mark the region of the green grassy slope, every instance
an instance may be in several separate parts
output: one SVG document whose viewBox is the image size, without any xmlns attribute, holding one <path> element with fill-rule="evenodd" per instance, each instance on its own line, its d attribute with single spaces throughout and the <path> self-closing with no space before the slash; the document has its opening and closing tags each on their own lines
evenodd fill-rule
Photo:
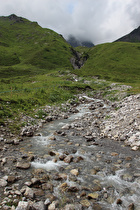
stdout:
<svg viewBox="0 0 140 210">
<path fill-rule="evenodd" d="M 70 60 L 70 58 L 74 56 L 71 46 L 64 40 L 62 36 L 51 30 L 41 28 L 38 24 L 16 16 L 12 15 L 8 17 L 0 17 L 0 125 L 7 126 L 14 132 L 19 130 L 21 126 L 20 120 L 23 114 L 35 117 L 36 111 L 41 110 L 41 106 L 48 104 L 61 103 L 69 99 L 74 99 L 76 94 L 85 92 L 90 94 L 91 91 L 96 92 L 96 90 L 105 90 L 109 83 L 104 81 L 96 82 L 92 77 L 96 76 L 96 77 L 116 82 L 120 82 L 132 85 L 134 94 L 140 92 L 140 43 L 128 43 L 118 42 L 98 45 L 92 48 L 80 47 L 76 48 L 82 60 L 88 59 L 87 60 L 81 69 L 77 69 L 73 70 Z M 78 81 L 76 81 L 72 72 L 80 76 Z M 86 81 L 91 80 L 90 84 L 82 81 Z M 39 118 L 42 118 L 41 113 Z"/>
<path fill-rule="evenodd" d="M 72 57 L 71 46 L 64 40 L 62 36 L 51 30 L 42 28 L 35 22 L 31 22 L 23 18 L 18 17 L 13 15 L 6 17 L 0 17 L 0 76 L 1 78 L 21 75 L 29 74 L 44 73 L 49 70 L 54 69 L 60 67 L 66 67 L 71 68 L 70 58 Z"/>
<path fill-rule="evenodd" d="M 78 74 L 84 76 L 96 76 L 99 78 L 105 79 L 117 82 L 132 83 L 136 83 L 140 84 L 140 43 L 130 43 L 117 42 L 113 43 L 110 43 L 98 45 L 94 47 L 88 51 L 89 57 L 84 66 L 79 70 L 75 71 Z"/>
</svg>

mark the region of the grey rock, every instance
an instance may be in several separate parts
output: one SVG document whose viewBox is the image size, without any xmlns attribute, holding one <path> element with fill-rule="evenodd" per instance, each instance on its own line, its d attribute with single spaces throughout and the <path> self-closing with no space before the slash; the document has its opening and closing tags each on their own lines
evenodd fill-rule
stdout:
<svg viewBox="0 0 140 210">
<path fill-rule="evenodd" d="M 134 210 L 135 208 L 134 203 L 132 203 L 128 206 L 128 210 Z"/>
<path fill-rule="evenodd" d="M 16 167 L 20 169 L 29 169 L 31 165 L 31 164 L 27 162 L 26 164 L 26 162 L 22 163 L 23 162 L 17 162 Z"/>
<path fill-rule="evenodd" d="M 17 210 L 29 210 L 30 207 L 28 202 L 24 201 L 19 201 L 18 205 L 16 209 Z"/>
<path fill-rule="evenodd" d="M 7 181 L 3 179 L 0 179 L 0 185 L 1 187 L 5 187 L 7 185 Z"/>
<path fill-rule="evenodd" d="M 51 203 L 50 199 L 46 199 L 44 203 L 45 207 L 48 208 L 48 207 Z"/>
<path fill-rule="evenodd" d="M 44 201 L 41 201 L 34 203 L 32 207 L 34 210 L 45 210 L 45 206 L 43 202 Z"/>
<path fill-rule="evenodd" d="M 35 195 L 32 189 L 28 187 L 27 187 L 25 192 L 24 195 L 24 196 L 28 198 L 33 199 Z"/>
<path fill-rule="evenodd" d="M 83 209 L 81 204 L 67 204 L 64 208 L 64 210 L 82 210 Z"/>
<path fill-rule="evenodd" d="M 66 157 L 65 156 L 64 161 L 65 163 L 69 163 L 72 162 L 73 158 L 73 157 L 74 156 L 70 155 Z"/>
</svg>

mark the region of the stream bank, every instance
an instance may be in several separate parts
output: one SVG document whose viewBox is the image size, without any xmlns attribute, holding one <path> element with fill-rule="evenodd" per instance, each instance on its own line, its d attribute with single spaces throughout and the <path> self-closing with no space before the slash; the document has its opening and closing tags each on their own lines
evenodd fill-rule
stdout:
<svg viewBox="0 0 140 210">
<path fill-rule="evenodd" d="M 107 100 L 91 98 L 81 95 L 79 98 L 79 103 L 69 105 L 65 112 L 60 112 L 58 117 L 56 113 L 46 118 L 37 128 L 33 135 L 33 128 L 26 128 L 22 134 L 24 136 L 19 139 L 1 139 L 1 177 L 0 181 L 1 189 L 1 209 L 15 209 L 14 205 L 18 206 L 16 209 L 68 209 L 130 209 L 139 209 L 140 176 L 139 141 L 140 143 L 139 132 L 140 132 L 139 113 L 140 95 L 130 96 L 124 99 L 120 102 L 113 103 Z"/>
</svg>

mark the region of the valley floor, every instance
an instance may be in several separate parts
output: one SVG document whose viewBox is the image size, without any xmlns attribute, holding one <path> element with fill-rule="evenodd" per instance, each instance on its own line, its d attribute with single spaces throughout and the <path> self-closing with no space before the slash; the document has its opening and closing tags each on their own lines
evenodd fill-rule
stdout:
<svg viewBox="0 0 140 210">
<path fill-rule="evenodd" d="M 117 102 L 112 102 L 107 99 L 102 99 L 99 92 L 94 98 L 83 95 L 78 95 L 78 102 L 69 104 L 63 104 L 63 111 L 58 108 L 51 108 L 46 106 L 46 110 L 51 114 L 35 126 L 29 126 L 22 129 L 21 135 L 24 135 L 19 138 L 14 137 L 8 138 L 1 136 L 0 141 L 0 148 L 1 152 L 0 191 L 1 196 L 0 201 L 1 209 L 29 209 L 30 207 L 34 209 L 78 209 L 130 209 L 139 209 L 140 176 L 139 170 L 140 166 L 139 151 L 140 153 L 140 95 L 132 95 Z"/>
</svg>

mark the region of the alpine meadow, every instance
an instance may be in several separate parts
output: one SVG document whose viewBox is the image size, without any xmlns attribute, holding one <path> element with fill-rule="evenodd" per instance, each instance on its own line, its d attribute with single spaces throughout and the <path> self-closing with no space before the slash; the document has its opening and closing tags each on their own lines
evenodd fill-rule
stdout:
<svg viewBox="0 0 140 210">
<path fill-rule="evenodd" d="M 98 45 L 90 48 L 86 47 L 78 47 L 74 48 L 59 34 L 51 30 L 40 27 L 37 22 L 33 22 L 13 14 L 7 17 L 0 17 L 0 101 L 1 105 L 0 116 L 0 122 L 2 126 L 8 126 L 12 132 L 19 132 L 20 127 L 22 126 L 20 120 L 22 113 L 34 116 L 42 106 L 46 105 L 59 104 L 69 99 L 71 100 L 76 98 L 76 94 L 81 93 L 86 91 L 89 95 L 94 94 L 100 90 L 106 90 L 109 83 L 114 82 L 130 85 L 134 88 L 128 91 L 132 93 L 140 93 L 140 43 L 117 42 Z M 101 82 L 95 82 L 100 78 Z M 39 116 L 41 118 L 43 114 Z M 89 81 L 88 83 L 84 81 Z"/>
</svg>

